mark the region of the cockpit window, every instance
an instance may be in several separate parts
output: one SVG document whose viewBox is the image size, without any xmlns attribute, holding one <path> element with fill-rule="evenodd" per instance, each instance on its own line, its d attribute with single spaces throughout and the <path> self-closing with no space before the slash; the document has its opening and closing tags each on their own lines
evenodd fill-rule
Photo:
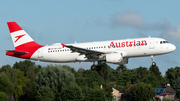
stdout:
<svg viewBox="0 0 180 101">
<path fill-rule="evenodd" d="M 160 41 L 160 44 L 169 43 L 168 41 Z"/>
</svg>

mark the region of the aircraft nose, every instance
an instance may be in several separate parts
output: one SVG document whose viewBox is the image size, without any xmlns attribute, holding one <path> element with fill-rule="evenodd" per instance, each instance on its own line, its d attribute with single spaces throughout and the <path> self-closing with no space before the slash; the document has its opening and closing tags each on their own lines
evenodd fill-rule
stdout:
<svg viewBox="0 0 180 101">
<path fill-rule="evenodd" d="M 177 48 L 175 47 L 177 46 L 173 45 L 173 51 Z"/>
<path fill-rule="evenodd" d="M 176 49 L 176 46 L 172 44 L 170 48 L 172 52 L 173 51 Z"/>
</svg>

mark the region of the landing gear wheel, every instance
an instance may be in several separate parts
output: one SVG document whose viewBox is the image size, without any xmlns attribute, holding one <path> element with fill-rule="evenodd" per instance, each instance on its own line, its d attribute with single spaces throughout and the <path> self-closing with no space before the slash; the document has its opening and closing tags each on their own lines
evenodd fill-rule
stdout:
<svg viewBox="0 0 180 101">
<path fill-rule="evenodd" d="M 154 55 L 151 55 L 151 58 L 153 62 L 152 61 L 152 66 L 155 66 L 156 64 L 154 61 Z"/>
<path fill-rule="evenodd" d="M 154 62 L 152 62 L 152 66 L 155 66 L 157 64 Z"/>
<path fill-rule="evenodd" d="M 92 65 L 91 68 L 91 70 L 96 70 L 96 65 Z"/>
<path fill-rule="evenodd" d="M 100 71 L 102 67 L 100 66 L 96 66 L 96 70 L 99 71 Z"/>
</svg>

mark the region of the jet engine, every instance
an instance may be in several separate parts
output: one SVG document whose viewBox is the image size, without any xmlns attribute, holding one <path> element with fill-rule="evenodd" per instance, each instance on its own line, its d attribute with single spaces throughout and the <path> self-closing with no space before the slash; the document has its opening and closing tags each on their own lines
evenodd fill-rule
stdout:
<svg viewBox="0 0 180 101">
<path fill-rule="evenodd" d="M 128 58 L 123 58 L 123 57 L 122 53 L 112 53 L 110 54 L 106 54 L 105 59 L 106 57 L 106 62 L 110 63 L 119 64 L 127 64 L 128 62 Z"/>
</svg>

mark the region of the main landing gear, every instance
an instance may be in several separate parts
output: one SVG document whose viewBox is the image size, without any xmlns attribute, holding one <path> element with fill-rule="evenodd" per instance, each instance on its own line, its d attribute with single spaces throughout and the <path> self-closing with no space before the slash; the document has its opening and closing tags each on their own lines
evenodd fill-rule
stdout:
<svg viewBox="0 0 180 101">
<path fill-rule="evenodd" d="M 154 61 L 154 55 L 151 55 L 152 62 L 152 66 L 155 66 L 156 64 Z"/>
<path fill-rule="evenodd" d="M 98 60 L 98 65 L 96 67 L 95 62 L 96 61 L 93 61 L 93 65 L 91 66 L 91 70 L 95 70 L 100 71 L 102 67 L 100 66 L 99 65 L 100 62 Z"/>
</svg>

